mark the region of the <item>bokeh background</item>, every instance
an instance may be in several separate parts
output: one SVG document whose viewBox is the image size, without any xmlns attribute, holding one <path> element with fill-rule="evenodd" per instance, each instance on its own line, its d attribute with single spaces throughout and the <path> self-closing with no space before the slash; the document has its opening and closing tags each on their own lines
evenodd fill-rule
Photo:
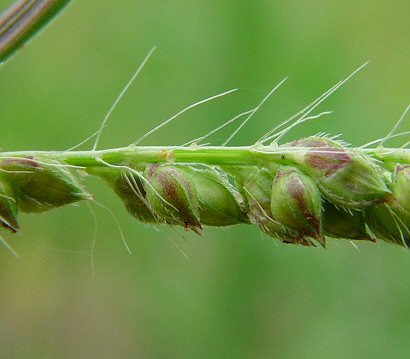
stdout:
<svg viewBox="0 0 410 359">
<path fill-rule="evenodd" d="M 358 243 L 358 250 L 347 241 L 330 240 L 327 249 L 293 247 L 276 243 L 249 225 L 222 229 L 207 229 L 202 237 L 177 229 L 145 227 L 130 217 L 114 194 L 95 178 L 85 182 L 98 201 L 115 213 L 133 254 L 126 253 L 114 220 L 104 208 L 93 206 L 98 218 L 94 277 L 91 270 L 90 249 L 94 231 L 93 217 L 86 205 L 68 207 L 40 215 L 21 217 L 22 232 L 13 236 L 2 233 L 20 255 L 18 260 L 0 247 L 0 352 L 2 358 L 403 358 L 410 357 L 410 253 L 394 245 Z M 241 91 L 193 110 L 146 140 L 145 144 L 181 144 L 206 132 L 240 112 L 251 108 L 286 74 L 290 78 L 235 139 L 232 144 L 250 144 L 270 128 L 298 110 L 369 59 L 371 64 L 319 108 L 334 111 L 331 116 L 302 125 L 290 133 L 287 140 L 324 131 L 334 134 L 343 133 L 343 139 L 357 146 L 385 135 L 401 115 L 410 99 L 410 43 L 409 2 L 405 0 L 266 1 L 224 0 L 189 1 L 125 0 L 119 1 L 77 0 L 54 22 L 0 70 L 1 150 L 66 149 L 93 132 L 130 76 L 152 46 L 159 48 L 113 114 L 101 140 L 101 147 L 125 146 L 188 104 L 237 86 Z M 216 144 L 222 143 L 233 127 L 211 139 Z M 0 9 L 5 9 L 12 1 L 0 0 Z M 409 130 L 410 117 L 401 129 Z"/>
</svg>

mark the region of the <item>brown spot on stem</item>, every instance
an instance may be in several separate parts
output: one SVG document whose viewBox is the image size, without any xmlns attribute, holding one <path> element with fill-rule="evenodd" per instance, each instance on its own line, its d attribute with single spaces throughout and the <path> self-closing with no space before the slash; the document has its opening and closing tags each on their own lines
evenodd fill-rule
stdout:
<svg viewBox="0 0 410 359">
<path fill-rule="evenodd" d="M 172 162 L 174 159 L 173 153 L 171 151 L 167 150 L 164 150 L 160 152 L 160 154 L 161 158 L 165 160 L 167 162 Z"/>
</svg>

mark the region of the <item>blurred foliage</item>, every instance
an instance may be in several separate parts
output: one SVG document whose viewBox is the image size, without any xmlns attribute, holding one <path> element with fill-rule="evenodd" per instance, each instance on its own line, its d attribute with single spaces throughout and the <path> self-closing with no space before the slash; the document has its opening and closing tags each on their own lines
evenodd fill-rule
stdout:
<svg viewBox="0 0 410 359">
<path fill-rule="evenodd" d="M 0 252 L 0 347 L 4 358 L 366 358 L 382 357 L 407 358 L 409 353 L 410 283 L 405 274 L 410 271 L 410 254 L 394 245 L 358 243 L 359 251 L 348 242 L 331 241 L 327 250 L 278 245 L 251 227 L 239 226 L 226 229 L 207 229 L 202 237 L 161 227 L 160 232 L 133 221 L 114 195 L 96 179 L 86 181 L 91 192 L 117 216 L 133 253 L 129 256 L 123 248 L 115 222 L 106 210 L 93 205 L 98 219 L 94 277 L 90 268 L 90 249 L 94 229 L 93 218 L 86 205 L 65 208 L 37 216 L 22 216 L 22 233 L 6 237 L 21 256 L 17 260 L 2 248 Z M 345 140 L 357 146 L 387 133 L 406 107 L 410 94 L 408 1 L 353 0 L 277 1 L 189 1 L 125 0 L 120 2 L 91 0 L 74 2 L 62 15 L 0 70 L 1 150 L 66 149 L 93 132 L 133 71 L 153 45 L 159 49 L 113 114 L 100 142 L 103 147 L 124 146 L 188 104 L 236 86 L 241 91 L 191 111 L 147 140 L 146 144 L 180 144 L 211 129 L 227 119 L 257 103 L 286 74 L 291 78 L 235 139 L 234 144 L 250 144 L 276 123 L 294 113 L 367 60 L 371 64 L 320 108 L 335 111 L 331 116 L 296 128 L 287 139 L 321 132 L 342 133 Z M 213 138 L 215 144 L 221 143 L 233 128 Z M 1 11 L 12 1 L 0 0 Z M 189 257 L 188 261 L 177 247 Z"/>
</svg>

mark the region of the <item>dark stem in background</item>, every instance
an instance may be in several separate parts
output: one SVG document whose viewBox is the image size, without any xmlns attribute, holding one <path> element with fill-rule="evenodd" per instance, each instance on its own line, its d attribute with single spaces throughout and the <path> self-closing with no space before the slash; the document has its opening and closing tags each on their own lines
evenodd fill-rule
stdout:
<svg viewBox="0 0 410 359">
<path fill-rule="evenodd" d="M 71 0 L 16 0 L 0 17 L 0 62 L 4 62 L 26 43 L 39 31 L 47 25 Z"/>
</svg>

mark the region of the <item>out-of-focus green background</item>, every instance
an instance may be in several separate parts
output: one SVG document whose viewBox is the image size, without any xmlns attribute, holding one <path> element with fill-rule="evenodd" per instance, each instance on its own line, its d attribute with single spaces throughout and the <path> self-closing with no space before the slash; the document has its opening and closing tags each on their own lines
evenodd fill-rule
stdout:
<svg viewBox="0 0 410 359">
<path fill-rule="evenodd" d="M 93 218 L 86 205 L 65 208 L 40 215 L 21 217 L 22 232 L 14 236 L 3 233 L 20 255 L 18 260 L 0 247 L 0 354 L 2 358 L 394 358 L 410 357 L 410 253 L 394 245 L 358 243 L 359 251 L 346 241 L 330 241 L 326 250 L 279 245 L 250 226 L 205 230 L 203 237 L 166 228 L 155 229 L 138 223 L 129 216 L 113 193 L 94 178 L 85 182 L 98 201 L 112 210 L 117 216 L 133 254 L 126 253 L 115 222 L 105 209 L 93 206 L 98 218 L 94 277 L 90 268 L 90 249 L 94 229 Z M 125 146 L 188 104 L 236 86 L 241 91 L 187 113 L 171 125 L 146 140 L 145 144 L 180 144 L 206 132 L 236 114 L 255 105 L 286 74 L 290 79 L 237 137 L 233 144 L 250 144 L 271 127 L 298 110 L 368 59 L 371 64 L 320 108 L 334 111 L 334 115 L 296 128 L 287 139 L 323 132 L 344 133 L 342 138 L 356 146 L 387 134 L 410 100 L 410 47 L 409 2 L 372 0 L 260 1 L 231 0 L 227 1 L 107 1 L 76 1 L 47 29 L 0 70 L 1 150 L 66 149 L 93 132 L 129 77 L 151 47 L 157 45 L 158 50 L 112 116 L 100 143 L 102 147 Z M 213 138 L 215 144 L 221 143 L 233 128 Z M 12 1 L 0 0 L 1 11 Z M 410 118 L 401 128 L 408 131 Z"/>
</svg>

